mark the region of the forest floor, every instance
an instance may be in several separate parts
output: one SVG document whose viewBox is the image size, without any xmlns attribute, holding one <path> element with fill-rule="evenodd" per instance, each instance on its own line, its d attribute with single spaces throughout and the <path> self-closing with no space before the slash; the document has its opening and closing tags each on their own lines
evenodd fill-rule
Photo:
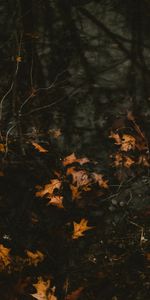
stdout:
<svg viewBox="0 0 150 300">
<path fill-rule="evenodd" d="M 84 153 L 60 153 L 56 147 L 49 146 L 49 140 L 31 139 L 20 146 L 17 139 L 10 141 L 8 146 L 1 141 L 0 147 L 1 153 L 0 188 L 0 300 L 28 300 L 32 299 L 47 300 L 86 300 L 149 300 L 150 286 L 150 201 L 149 150 L 147 140 L 143 132 L 130 114 L 127 119 L 132 125 L 132 131 L 116 130 L 110 132 L 109 142 L 104 143 L 102 158 L 96 159 L 91 152 L 90 158 Z M 106 155 L 105 147 L 109 148 Z"/>
</svg>

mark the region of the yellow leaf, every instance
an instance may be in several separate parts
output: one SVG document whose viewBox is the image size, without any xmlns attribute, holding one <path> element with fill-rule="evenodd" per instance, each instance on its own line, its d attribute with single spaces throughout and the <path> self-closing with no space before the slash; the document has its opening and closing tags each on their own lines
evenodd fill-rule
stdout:
<svg viewBox="0 0 150 300">
<path fill-rule="evenodd" d="M 55 291 L 55 287 L 50 288 L 50 280 L 45 281 L 40 277 L 39 276 L 38 281 L 36 284 L 33 284 L 34 288 L 35 286 L 36 292 L 35 294 L 31 294 L 33 297 L 39 300 L 57 300 L 56 296 L 54 295 Z"/>
<path fill-rule="evenodd" d="M 36 148 L 35 149 L 42 153 L 46 153 L 49 151 L 45 149 L 37 143 L 32 141 L 32 143 L 31 141 L 32 145 Z"/>
<path fill-rule="evenodd" d="M 94 227 L 87 226 L 88 220 L 84 219 L 81 219 L 80 223 L 73 222 L 74 229 L 72 237 L 74 239 L 78 239 L 78 238 L 83 236 L 84 235 L 83 232 L 89 230 L 93 228 Z"/>
<path fill-rule="evenodd" d="M 43 253 L 37 250 L 36 252 L 32 252 L 28 250 L 26 252 L 28 257 L 28 261 L 29 265 L 32 265 L 37 266 L 37 264 L 43 261 L 44 257 Z"/>
</svg>

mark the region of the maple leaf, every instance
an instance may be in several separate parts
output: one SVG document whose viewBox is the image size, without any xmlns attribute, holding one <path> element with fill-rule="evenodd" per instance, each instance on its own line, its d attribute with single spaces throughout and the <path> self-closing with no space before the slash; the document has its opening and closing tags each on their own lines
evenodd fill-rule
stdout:
<svg viewBox="0 0 150 300">
<path fill-rule="evenodd" d="M 36 252 L 32 252 L 28 250 L 26 252 L 28 257 L 28 261 L 29 265 L 32 265 L 37 266 L 37 264 L 43 261 L 44 257 L 43 253 L 37 250 Z"/>
<path fill-rule="evenodd" d="M 85 163 L 89 162 L 89 159 L 85 157 L 86 158 L 77 158 L 75 154 L 76 153 L 72 153 L 72 154 L 68 156 L 65 158 L 64 158 L 63 162 L 62 162 L 64 166 L 66 166 L 73 163 L 77 162 L 81 165 L 85 164 Z"/>
<path fill-rule="evenodd" d="M 88 220 L 84 219 L 81 219 L 80 223 L 73 222 L 74 229 L 72 237 L 74 239 L 78 239 L 78 238 L 83 236 L 84 235 L 83 232 L 89 230 L 93 228 L 94 227 L 87 226 Z"/>
<path fill-rule="evenodd" d="M 92 175 L 94 179 L 95 182 L 98 183 L 99 186 L 103 188 L 108 188 L 108 180 L 104 180 L 103 177 L 103 175 L 102 174 L 92 173 Z"/>
<path fill-rule="evenodd" d="M 11 249 L 4 247 L 1 243 L 0 246 L 0 268 L 5 269 L 11 262 L 10 254 L 9 254 Z"/>
<path fill-rule="evenodd" d="M 31 141 L 32 145 L 36 148 L 35 149 L 42 153 L 46 153 L 49 151 L 47 150 L 37 143 L 32 141 L 32 143 Z"/>
<path fill-rule="evenodd" d="M 114 164 L 116 167 L 123 166 L 128 168 L 132 167 L 130 166 L 136 162 L 131 158 L 127 156 L 124 156 L 120 153 L 116 153 L 115 155 L 115 159 Z"/>
<path fill-rule="evenodd" d="M 35 286 L 36 292 L 35 294 L 31 294 L 31 296 L 39 300 L 57 300 L 56 296 L 54 295 L 55 291 L 55 287 L 50 288 L 50 280 L 45 281 L 41 278 L 43 277 L 38 277 L 38 282 L 35 284 L 33 284 L 34 288 Z"/>
</svg>

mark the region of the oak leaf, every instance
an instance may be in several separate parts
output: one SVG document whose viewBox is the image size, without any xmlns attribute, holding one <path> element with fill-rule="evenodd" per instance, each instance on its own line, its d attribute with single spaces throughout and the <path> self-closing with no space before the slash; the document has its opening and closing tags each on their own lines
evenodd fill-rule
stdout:
<svg viewBox="0 0 150 300">
<path fill-rule="evenodd" d="M 81 219 L 80 223 L 73 222 L 73 226 L 74 226 L 72 238 L 74 239 L 78 239 L 80 237 L 84 236 L 84 233 L 82 232 L 89 230 L 93 228 L 94 227 L 87 226 L 88 220 L 84 219 Z"/>
<path fill-rule="evenodd" d="M 60 180 L 56 179 L 52 179 L 49 184 L 46 184 L 42 190 L 38 191 L 37 191 L 35 195 L 38 197 L 42 197 L 46 196 L 46 198 L 50 200 L 48 203 L 49 204 L 51 204 L 57 206 L 59 208 L 63 208 L 63 202 L 62 204 L 63 197 L 60 195 L 55 195 L 55 189 L 57 189 L 59 193 L 60 191 L 60 190 L 62 182 Z"/>
<path fill-rule="evenodd" d="M 54 295 L 55 293 L 55 287 L 50 288 L 50 280 L 44 281 L 41 276 L 40 278 L 39 276 L 38 281 L 36 284 L 33 284 L 34 288 L 35 286 L 36 292 L 35 294 L 31 294 L 32 296 L 33 297 L 39 300 L 57 300 L 56 296 Z"/>
<path fill-rule="evenodd" d="M 86 185 L 89 185 L 91 182 L 91 180 L 88 175 L 86 171 L 84 170 L 76 170 L 76 168 L 74 167 L 70 167 L 69 169 L 68 167 L 66 174 L 68 175 L 72 175 L 72 180 L 73 184 L 77 186 L 78 187 Z"/>
<path fill-rule="evenodd" d="M 0 245 L 0 269 L 4 269 L 11 263 L 10 252 L 11 249 L 4 247 L 1 243 Z"/>
<path fill-rule="evenodd" d="M 38 264 L 39 263 L 43 261 L 44 259 L 44 254 L 41 252 L 37 250 L 36 252 L 32 252 L 28 250 L 26 251 L 28 258 L 28 264 L 31 265 L 37 266 Z"/>
<path fill-rule="evenodd" d="M 62 162 L 64 166 L 66 166 L 73 163 L 77 162 L 81 165 L 85 164 L 85 163 L 89 162 L 89 159 L 85 157 L 86 158 L 77 158 L 75 154 L 76 153 L 72 153 L 72 154 L 68 156 L 65 158 L 64 158 L 63 162 Z"/>
<path fill-rule="evenodd" d="M 103 188 L 108 188 L 108 180 L 104 180 L 103 177 L 103 175 L 102 174 L 92 173 L 92 175 L 94 179 L 95 182 L 98 183 L 99 186 Z"/>
<path fill-rule="evenodd" d="M 37 143 L 32 141 L 32 143 L 31 141 L 32 145 L 36 148 L 35 149 L 42 153 L 46 153 L 49 151 L 47 150 Z"/>
</svg>

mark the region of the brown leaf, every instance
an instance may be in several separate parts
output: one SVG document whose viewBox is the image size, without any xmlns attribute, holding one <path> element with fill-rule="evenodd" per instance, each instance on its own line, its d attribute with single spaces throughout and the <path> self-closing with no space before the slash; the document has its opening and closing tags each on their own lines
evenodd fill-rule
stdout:
<svg viewBox="0 0 150 300">
<path fill-rule="evenodd" d="M 0 246 L 0 269 L 5 269 L 11 262 L 10 254 L 9 254 L 11 249 L 4 247 L 1 243 Z"/>
<path fill-rule="evenodd" d="M 94 227 L 87 226 L 88 220 L 84 219 L 81 219 L 80 223 L 73 222 L 74 228 L 74 229 L 72 237 L 74 239 L 78 239 L 80 237 L 84 236 L 83 232 L 89 230 L 93 228 Z"/>
<path fill-rule="evenodd" d="M 68 156 L 65 158 L 64 158 L 63 162 L 62 162 L 64 166 L 66 166 L 73 163 L 77 162 L 81 165 L 85 164 L 85 163 L 89 162 L 89 159 L 85 157 L 86 158 L 77 158 L 75 154 L 76 153 L 72 153 L 72 154 Z"/>
<path fill-rule="evenodd" d="M 0 144 L 0 152 L 5 152 L 5 145 L 1 143 Z"/>
<path fill-rule="evenodd" d="M 31 141 L 32 145 L 36 148 L 35 149 L 42 153 L 46 153 L 49 151 L 45 149 L 37 143 L 32 141 L 32 143 Z"/>
<path fill-rule="evenodd" d="M 47 132 L 50 134 L 55 138 L 57 138 L 61 136 L 62 134 L 61 130 L 59 129 L 51 129 Z"/>
<path fill-rule="evenodd" d="M 39 263 L 43 261 L 44 259 L 44 254 L 41 252 L 37 250 L 36 252 L 32 252 L 28 250 L 26 251 L 28 258 L 28 264 L 31 265 L 37 266 L 38 264 Z"/>
<path fill-rule="evenodd" d="M 103 188 L 108 188 L 108 180 L 104 180 L 103 177 L 103 175 L 102 174 L 92 173 L 92 175 L 94 179 L 95 182 L 98 183 L 99 186 Z"/>
<path fill-rule="evenodd" d="M 66 300 L 77 300 L 80 296 L 84 288 L 82 287 L 80 287 L 74 291 L 70 294 L 67 295 Z"/>
<path fill-rule="evenodd" d="M 84 186 L 85 185 L 89 185 L 91 182 L 91 180 L 88 175 L 86 171 L 84 170 L 76 170 L 76 168 L 74 167 L 70 167 L 69 169 L 68 167 L 66 174 L 68 175 L 72 175 L 72 180 L 73 184 L 77 186 L 78 187 Z"/>
</svg>

